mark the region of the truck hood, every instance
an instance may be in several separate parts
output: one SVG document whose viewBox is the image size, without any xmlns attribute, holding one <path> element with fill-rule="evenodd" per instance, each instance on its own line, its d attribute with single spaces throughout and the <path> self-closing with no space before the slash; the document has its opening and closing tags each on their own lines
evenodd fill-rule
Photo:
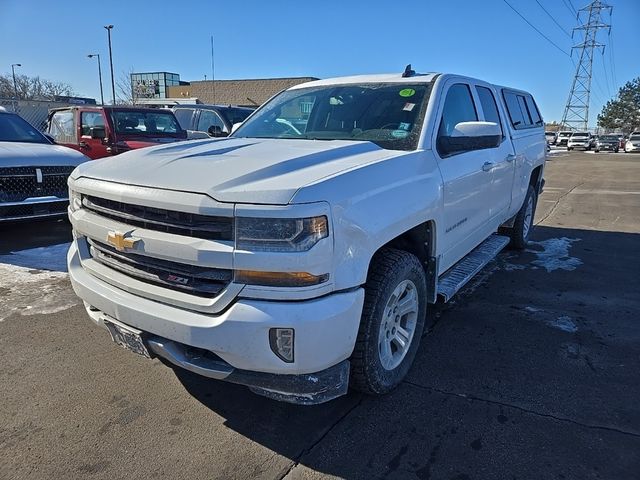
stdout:
<svg viewBox="0 0 640 480">
<path fill-rule="evenodd" d="M 0 142 L 0 166 L 5 167 L 44 166 L 77 166 L 90 159 L 81 153 L 63 146 L 48 144 L 40 144 L 24 142 Z"/>
<path fill-rule="evenodd" d="M 81 165 L 73 174 L 74 178 L 84 177 L 125 184 L 205 194 L 221 202 L 267 204 L 283 205 L 289 203 L 299 189 L 342 172 L 376 161 L 405 154 L 409 152 L 385 150 L 370 142 L 239 138 L 188 141 L 132 151 L 113 157 Z"/>
</svg>

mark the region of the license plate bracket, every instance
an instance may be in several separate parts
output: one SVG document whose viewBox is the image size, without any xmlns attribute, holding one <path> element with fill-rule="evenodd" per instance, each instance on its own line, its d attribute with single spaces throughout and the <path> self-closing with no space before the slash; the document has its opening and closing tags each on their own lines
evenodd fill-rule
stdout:
<svg viewBox="0 0 640 480">
<path fill-rule="evenodd" d="M 126 349 L 147 358 L 152 358 L 146 346 L 143 339 L 143 332 L 139 330 L 124 324 L 110 317 L 103 316 L 102 320 L 109 332 L 113 341 L 117 344 Z"/>
</svg>

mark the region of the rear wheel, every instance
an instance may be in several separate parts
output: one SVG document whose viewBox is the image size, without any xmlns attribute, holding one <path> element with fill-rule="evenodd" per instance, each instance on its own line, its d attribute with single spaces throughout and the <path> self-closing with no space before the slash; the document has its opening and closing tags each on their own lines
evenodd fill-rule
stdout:
<svg viewBox="0 0 640 480">
<path fill-rule="evenodd" d="M 351 359 L 351 386 L 357 390 L 370 394 L 383 394 L 389 392 L 403 380 L 412 364 L 418 348 L 424 327 L 426 312 L 426 282 L 424 269 L 417 257 L 407 252 L 389 248 L 384 248 L 374 255 L 365 287 L 365 298 L 360 326 L 354 350 Z"/>
<path fill-rule="evenodd" d="M 595 153 L 599 153 L 601 151 L 599 149 L 595 149 L 594 151 Z"/>
<path fill-rule="evenodd" d="M 521 208 L 516 216 L 513 227 L 507 230 L 511 239 L 510 244 L 511 248 L 523 250 L 527 245 L 534 225 L 533 224 L 537 202 L 537 195 L 534 187 L 530 185 L 527 192 L 525 199 Z"/>
</svg>

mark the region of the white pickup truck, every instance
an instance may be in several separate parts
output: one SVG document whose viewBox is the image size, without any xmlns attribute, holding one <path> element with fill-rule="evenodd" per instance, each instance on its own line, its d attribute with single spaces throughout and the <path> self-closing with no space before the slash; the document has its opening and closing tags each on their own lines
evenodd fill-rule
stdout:
<svg viewBox="0 0 640 480">
<path fill-rule="evenodd" d="M 545 157 L 544 123 L 530 93 L 452 74 L 417 74 L 408 67 L 404 73 L 347 77 L 310 82 L 283 91 L 257 110 L 229 138 L 200 140 L 135 150 L 110 159 L 82 164 L 70 176 L 70 218 L 75 236 L 68 255 L 69 276 L 91 319 L 109 330 L 114 341 L 133 351 L 211 378 L 247 385 L 254 392 L 283 401 L 305 404 L 325 402 L 346 393 L 349 386 L 374 395 L 390 391 L 403 379 L 412 364 L 421 339 L 429 303 L 448 299 L 508 243 L 523 249 L 532 230 L 537 197 L 542 188 Z"/>
</svg>

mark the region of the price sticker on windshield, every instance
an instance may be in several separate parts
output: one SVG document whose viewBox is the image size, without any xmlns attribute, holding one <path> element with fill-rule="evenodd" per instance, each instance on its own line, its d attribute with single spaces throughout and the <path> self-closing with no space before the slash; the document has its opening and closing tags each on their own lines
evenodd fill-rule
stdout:
<svg viewBox="0 0 640 480">
<path fill-rule="evenodd" d="M 406 97 L 410 97 L 414 95 L 416 92 L 414 89 L 410 88 L 406 88 L 399 91 L 399 95 L 406 98 Z"/>
</svg>

